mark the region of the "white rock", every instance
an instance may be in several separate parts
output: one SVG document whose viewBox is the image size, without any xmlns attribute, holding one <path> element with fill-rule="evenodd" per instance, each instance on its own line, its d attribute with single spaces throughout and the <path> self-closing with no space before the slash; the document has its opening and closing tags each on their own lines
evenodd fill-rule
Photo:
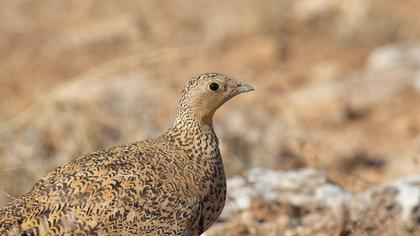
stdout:
<svg viewBox="0 0 420 236">
<path fill-rule="evenodd" d="M 420 45 L 391 44 L 384 47 L 379 48 L 373 51 L 370 55 L 368 59 L 367 65 L 369 70 L 377 71 L 381 70 L 400 69 L 398 70 L 414 68 L 419 69 L 420 65 Z"/>
<path fill-rule="evenodd" d="M 397 201 L 402 208 L 402 218 L 406 221 L 411 220 L 411 215 L 414 211 L 414 207 L 420 207 L 420 176 L 411 176 L 395 181 L 392 185 L 398 189 L 399 193 L 397 199 Z"/>
<path fill-rule="evenodd" d="M 266 201 L 305 207 L 310 206 L 318 206 L 325 207 L 328 212 L 338 221 L 348 209 L 354 221 L 363 220 L 362 212 L 366 212 L 387 211 L 387 209 L 375 209 L 378 207 L 387 207 L 387 205 L 381 205 L 382 199 L 389 199 L 386 201 L 395 201 L 395 205 L 401 207 L 401 221 L 411 222 L 414 218 L 415 208 L 420 206 L 420 176 L 413 176 L 400 179 L 386 185 L 375 186 L 363 192 L 354 195 L 344 190 L 340 187 L 328 181 L 327 176 L 321 171 L 313 169 L 303 169 L 295 171 L 276 171 L 259 168 L 254 168 L 247 172 L 246 176 L 236 176 L 231 178 L 227 181 L 228 189 L 228 196 L 225 209 L 222 214 L 222 218 L 228 218 L 240 212 L 247 211 L 250 207 L 253 199 L 257 198 Z"/>
</svg>

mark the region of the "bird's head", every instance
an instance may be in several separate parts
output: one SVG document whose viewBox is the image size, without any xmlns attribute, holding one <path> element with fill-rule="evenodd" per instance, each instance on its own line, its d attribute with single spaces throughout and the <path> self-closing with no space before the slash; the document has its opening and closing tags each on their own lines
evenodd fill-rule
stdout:
<svg viewBox="0 0 420 236">
<path fill-rule="evenodd" d="M 207 73 L 198 76 L 189 81 L 183 89 L 178 110 L 177 121 L 189 119 L 189 120 L 193 119 L 196 121 L 207 123 L 211 123 L 214 112 L 227 101 L 233 97 L 241 93 L 252 91 L 254 90 L 249 84 L 237 81 L 225 75 L 217 73 Z"/>
</svg>

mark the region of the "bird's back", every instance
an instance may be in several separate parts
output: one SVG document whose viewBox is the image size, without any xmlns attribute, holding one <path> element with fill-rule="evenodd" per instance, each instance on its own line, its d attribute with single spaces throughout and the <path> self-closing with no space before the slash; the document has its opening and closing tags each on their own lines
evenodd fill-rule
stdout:
<svg viewBox="0 0 420 236">
<path fill-rule="evenodd" d="M 143 234 L 193 234 L 184 231 L 194 228 L 191 222 L 198 224 L 199 219 L 191 219 L 200 214 L 198 194 L 199 190 L 196 181 L 200 181 L 195 171 L 188 167 L 189 163 L 187 155 L 183 151 L 155 141 L 145 141 L 128 145 L 124 145 L 96 152 L 77 159 L 52 171 L 42 179 L 23 197 L 0 209 L 0 233 L 25 231 L 29 233 L 40 234 L 44 232 L 51 232 L 55 234 L 84 232 L 114 234 L 120 233 Z"/>
</svg>

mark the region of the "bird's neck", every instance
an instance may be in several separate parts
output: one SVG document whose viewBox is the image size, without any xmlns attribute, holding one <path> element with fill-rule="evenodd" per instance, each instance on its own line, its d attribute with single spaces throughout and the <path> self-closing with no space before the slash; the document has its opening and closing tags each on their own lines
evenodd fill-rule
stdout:
<svg viewBox="0 0 420 236">
<path fill-rule="evenodd" d="M 196 129 L 198 128 L 202 130 L 211 129 L 209 130 L 213 131 L 213 118 L 214 112 L 206 112 L 202 111 L 199 107 L 184 107 L 180 106 L 178 110 L 175 120 L 173 124 L 172 129 L 183 131 L 189 131 L 192 129 Z"/>
<path fill-rule="evenodd" d="M 184 139 L 184 141 L 193 141 L 201 139 L 204 137 L 208 139 L 203 141 L 213 142 L 216 137 L 215 133 L 213 128 L 212 119 L 205 122 L 201 120 L 188 119 L 182 120 L 176 120 L 171 128 L 168 132 L 177 137 Z"/>
<path fill-rule="evenodd" d="M 214 131 L 212 121 L 212 116 L 207 119 L 201 119 L 200 117 L 189 114 L 184 113 L 178 115 L 174 122 L 172 127 L 163 135 L 165 139 L 169 140 L 181 149 L 198 151 L 204 154 L 213 154 L 219 152 L 218 145 L 218 139 Z"/>
</svg>

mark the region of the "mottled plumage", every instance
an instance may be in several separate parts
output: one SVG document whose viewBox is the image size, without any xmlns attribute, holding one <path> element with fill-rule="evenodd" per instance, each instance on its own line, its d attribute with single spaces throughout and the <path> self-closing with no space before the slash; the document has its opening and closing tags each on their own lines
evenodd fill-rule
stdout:
<svg viewBox="0 0 420 236">
<path fill-rule="evenodd" d="M 226 183 L 222 161 L 218 145 L 218 140 L 212 126 L 212 118 L 215 110 L 232 97 L 240 93 L 254 90 L 249 85 L 237 82 L 222 74 L 208 73 L 196 77 L 187 83 L 182 93 L 176 118 L 173 125 L 168 131 L 158 138 L 115 147 L 95 152 L 79 158 L 52 171 L 38 182 L 27 194 L 0 209 L 0 235 L 74 235 L 188 235 L 199 235 L 213 224 L 223 209 L 226 193 Z"/>
</svg>

